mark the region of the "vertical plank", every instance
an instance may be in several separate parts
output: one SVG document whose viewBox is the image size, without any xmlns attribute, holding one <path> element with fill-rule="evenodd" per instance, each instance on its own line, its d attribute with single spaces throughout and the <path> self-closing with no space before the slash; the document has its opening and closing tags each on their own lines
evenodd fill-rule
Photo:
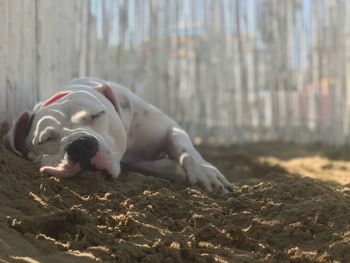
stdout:
<svg viewBox="0 0 350 263">
<path fill-rule="evenodd" d="M 6 76 L 7 98 L 7 115 L 9 119 L 13 119 L 19 112 L 32 107 L 37 97 L 35 93 L 36 89 L 35 88 L 37 74 L 36 61 L 36 45 L 35 32 L 36 28 L 35 19 L 35 1 L 16 0 L 8 2 L 8 34 L 7 39 L 8 43 L 7 56 L 9 58 L 7 66 L 8 70 Z"/>
<path fill-rule="evenodd" d="M 8 61 L 8 28 L 9 20 L 8 22 L 9 16 L 8 18 L 9 10 L 9 0 L 0 1 L 0 61 L 3 61 L 0 64 L 0 123 L 5 122 L 3 121 L 8 121 L 7 102 L 7 83 Z"/>
<path fill-rule="evenodd" d="M 345 108 L 343 117 L 344 127 L 344 133 L 347 145 L 350 138 L 350 6 L 348 2 L 346 2 L 345 11 L 346 9 L 345 20 L 345 39 L 344 37 L 345 45 L 345 87 L 346 91 L 345 102 Z"/>
</svg>

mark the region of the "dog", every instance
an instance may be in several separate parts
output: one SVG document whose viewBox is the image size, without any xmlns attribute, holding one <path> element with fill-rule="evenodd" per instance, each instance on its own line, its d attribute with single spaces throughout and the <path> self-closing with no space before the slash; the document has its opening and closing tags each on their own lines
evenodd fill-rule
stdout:
<svg viewBox="0 0 350 263">
<path fill-rule="evenodd" d="M 128 169 L 173 180 L 186 180 L 191 184 L 199 184 L 208 192 L 216 191 L 226 193 L 232 189 L 230 183 L 218 169 L 206 161 L 194 147 L 188 135 L 176 122 L 154 106 L 148 103 L 126 88 L 118 84 L 112 82 L 89 78 L 74 80 L 61 88 L 62 90 L 50 98 L 37 104 L 32 111 L 24 111 L 17 118 L 4 138 L 5 146 L 16 154 L 31 161 L 41 161 L 40 171 L 56 176 L 65 177 L 71 177 L 82 171 L 86 173 L 95 174 L 98 170 L 115 178 L 119 176 L 122 164 Z"/>
</svg>

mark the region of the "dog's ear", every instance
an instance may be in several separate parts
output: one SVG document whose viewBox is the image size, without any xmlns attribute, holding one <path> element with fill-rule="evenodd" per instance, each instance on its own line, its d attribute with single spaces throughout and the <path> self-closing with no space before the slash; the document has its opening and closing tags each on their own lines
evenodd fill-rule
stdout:
<svg viewBox="0 0 350 263">
<path fill-rule="evenodd" d="M 27 158 L 28 150 L 25 144 L 25 141 L 29 131 L 31 125 L 33 120 L 33 113 L 28 111 L 23 111 L 19 116 L 13 124 L 11 128 L 4 138 L 4 143 L 7 148 L 12 151 L 18 155 L 22 157 Z"/>
<path fill-rule="evenodd" d="M 130 125 L 132 114 L 132 108 L 131 103 L 127 96 L 117 96 L 114 92 L 111 86 L 106 83 L 107 84 L 103 84 L 96 87 L 96 90 L 106 97 L 112 104 L 120 116 L 121 119 L 123 123 L 127 130 L 128 130 Z"/>
</svg>

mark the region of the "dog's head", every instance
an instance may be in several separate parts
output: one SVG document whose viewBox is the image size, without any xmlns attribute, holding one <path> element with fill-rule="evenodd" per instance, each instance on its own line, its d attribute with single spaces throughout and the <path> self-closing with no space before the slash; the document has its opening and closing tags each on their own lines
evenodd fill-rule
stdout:
<svg viewBox="0 0 350 263">
<path fill-rule="evenodd" d="M 74 175 L 82 170 L 94 171 L 99 170 L 105 171 L 114 177 L 118 176 L 120 172 L 120 161 L 126 149 L 126 142 L 129 119 L 131 111 L 130 101 L 126 98 L 119 99 L 109 85 L 105 84 L 94 88 L 82 88 L 77 90 L 60 92 L 51 98 L 35 106 L 33 112 L 26 111 L 21 114 L 13 124 L 4 141 L 8 148 L 20 156 L 34 161 L 40 160 L 42 164 L 41 170 L 50 174 L 68 177 Z"/>
</svg>

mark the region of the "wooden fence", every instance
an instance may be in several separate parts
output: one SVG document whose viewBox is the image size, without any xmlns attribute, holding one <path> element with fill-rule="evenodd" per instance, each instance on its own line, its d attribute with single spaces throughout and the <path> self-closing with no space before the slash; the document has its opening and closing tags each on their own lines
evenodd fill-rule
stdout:
<svg viewBox="0 0 350 263">
<path fill-rule="evenodd" d="M 72 78 L 88 76 L 112 80 L 121 83 L 160 108 L 184 126 L 197 141 L 227 144 L 267 140 L 279 140 L 309 143 L 320 141 L 338 145 L 350 142 L 350 13 L 348 0 L 123 0 L 0 0 L 0 121 L 10 120 L 23 109 L 32 107 L 35 102 L 50 95 Z"/>
</svg>

